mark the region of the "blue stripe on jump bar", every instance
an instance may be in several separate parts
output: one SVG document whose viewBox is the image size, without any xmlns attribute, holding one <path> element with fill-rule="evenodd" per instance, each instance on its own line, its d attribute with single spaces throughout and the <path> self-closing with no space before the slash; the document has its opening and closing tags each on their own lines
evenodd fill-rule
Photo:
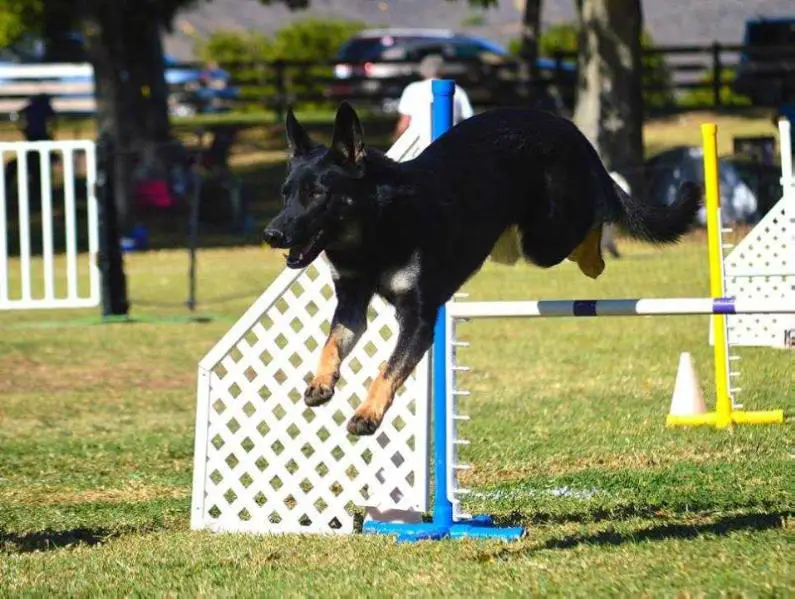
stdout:
<svg viewBox="0 0 795 599">
<path fill-rule="evenodd" d="M 733 298 L 716 298 L 713 302 L 713 313 L 718 314 L 736 314 L 736 310 L 735 301 Z"/>
<path fill-rule="evenodd" d="M 588 317 L 597 315 L 597 300 L 574 300 L 572 309 L 574 316 L 584 316 Z"/>
</svg>

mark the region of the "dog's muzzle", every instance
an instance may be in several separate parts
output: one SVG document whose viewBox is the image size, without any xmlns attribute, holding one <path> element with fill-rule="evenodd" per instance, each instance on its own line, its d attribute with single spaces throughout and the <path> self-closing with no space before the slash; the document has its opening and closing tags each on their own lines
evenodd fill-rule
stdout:
<svg viewBox="0 0 795 599">
<path fill-rule="evenodd" d="M 280 249 L 284 249 L 288 247 L 286 236 L 280 231 L 276 229 L 266 229 L 263 233 L 263 240 L 265 243 L 273 248 Z"/>
</svg>

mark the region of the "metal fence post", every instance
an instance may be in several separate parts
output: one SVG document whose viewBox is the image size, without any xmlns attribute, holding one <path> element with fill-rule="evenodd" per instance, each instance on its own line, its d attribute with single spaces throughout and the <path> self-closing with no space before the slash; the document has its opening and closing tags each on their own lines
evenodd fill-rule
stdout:
<svg viewBox="0 0 795 599">
<path fill-rule="evenodd" d="M 713 106 L 717 108 L 721 106 L 722 102 L 721 96 L 722 78 L 721 47 L 718 41 L 712 44 L 712 71 L 713 75 L 712 80 Z"/>
</svg>

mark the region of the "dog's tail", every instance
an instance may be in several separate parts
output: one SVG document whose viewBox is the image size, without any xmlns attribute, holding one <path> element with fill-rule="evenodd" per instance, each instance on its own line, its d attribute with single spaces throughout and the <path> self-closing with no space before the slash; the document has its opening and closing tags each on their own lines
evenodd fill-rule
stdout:
<svg viewBox="0 0 795 599">
<path fill-rule="evenodd" d="M 692 224 L 702 204 L 702 187 L 695 182 L 684 182 L 679 188 L 675 202 L 666 207 L 650 202 L 645 202 L 629 195 L 616 184 L 612 182 L 615 193 L 619 202 L 619 222 L 624 225 L 631 236 L 646 241 L 658 243 L 671 243 L 677 241 L 688 229 Z"/>
</svg>

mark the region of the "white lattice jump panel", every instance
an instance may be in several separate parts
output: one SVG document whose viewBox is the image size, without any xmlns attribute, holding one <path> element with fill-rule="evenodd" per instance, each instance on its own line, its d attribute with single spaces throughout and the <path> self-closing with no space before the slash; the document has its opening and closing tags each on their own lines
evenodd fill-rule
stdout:
<svg viewBox="0 0 795 599">
<path fill-rule="evenodd" d="M 790 299 L 795 306 L 795 211 L 792 201 L 784 197 L 765 216 L 743 240 L 738 244 L 724 260 L 724 273 L 727 296 L 757 299 Z M 736 346 L 784 346 L 786 331 L 795 329 L 795 315 L 735 315 L 727 318 L 729 344 Z"/>
<path fill-rule="evenodd" d="M 335 397 L 326 405 L 310 409 L 303 402 L 303 392 L 315 369 L 336 303 L 330 271 L 323 257 L 294 278 L 284 273 L 263 296 L 267 301 L 240 319 L 245 329 L 223 340 L 200 365 L 196 465 L 192 527 L 222 531 L 241 530 L 260 532 L 352 532 L 355 510 L 359 506 L 420 511 L 427 509 L 428 357 L 400 391 L 377 435 L 360 439 L 347 434 L 346 424 L 358 404 L 365 399 L 368 386 L 382 362 L 386 361 L 396 341 L 397 325 L 392 307 L 376 297 L 369 310 L 368 329 L 343 366 Z"/>
<path fill-rule="evenodd" d="M 420 131 L 415 127 L 409 126 L 409 128 L 399 137 L 388 151 L 387 156 L 392 159 L 398 161 L 405 161 L 410 160 L 418 156 L 430 143 L 430 131 Z"/>
</svg>

